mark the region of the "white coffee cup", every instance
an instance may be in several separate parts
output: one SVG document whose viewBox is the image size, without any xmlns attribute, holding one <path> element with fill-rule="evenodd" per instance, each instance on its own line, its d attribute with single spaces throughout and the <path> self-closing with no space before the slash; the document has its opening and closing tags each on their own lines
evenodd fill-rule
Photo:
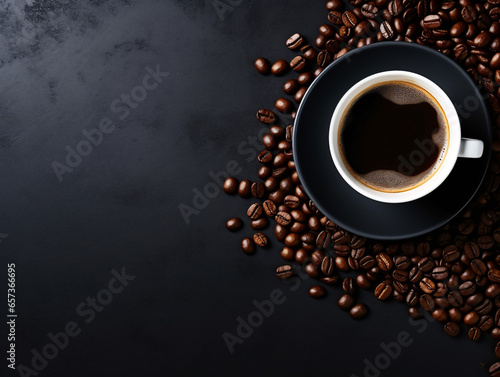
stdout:
<svg viewBox="0 0 500 377">
<path fill-rule="evenodd" d="M 484 144 L 481 140 L 462 138 L 461 133 L 460 121 L 454 105 L 444 91 L 437 85 L 425 77 L 415 73 L 406 71 L 386 71 L 369 76 L 357 83 L 347 91 L 338 103 L 331 119 L 329 134 L 329 142 L 332 159 L 338 171 L 345 181 L 355 190 L 366 197 L 377 201 L 389 203 L 401 203 L 416 200 L 430 193 L 442 184 L 453 169 L 458 157 L 473 158 L 478 158 L 482 156 L 484 148 Z M 434 167 L 435 171 L 422 183 L 403 191 L 387 191 L 368 186 L 355 176 L 346 165 L 341 154 L 339 143 L 341 122 L 351 102 L 361 93 L 373 86 L 388 82 L 405 82 L 421 88 L 434 98 L 442 110 L 447 121 L 448 131 L 448 141 L 445 153 L 442 157 L 441 162 Z"/>
</svg>

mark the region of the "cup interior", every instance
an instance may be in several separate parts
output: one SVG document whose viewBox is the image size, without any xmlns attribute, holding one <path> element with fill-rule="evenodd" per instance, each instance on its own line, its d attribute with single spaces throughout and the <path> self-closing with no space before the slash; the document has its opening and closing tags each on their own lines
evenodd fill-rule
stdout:
<svg viewBox="0 0 500 377">
<path fill-rule="evenodd" d="M 452 170 L 458 156 L 461 134 L 459 118 L 453 103 L 442 89 L 432 81 L 421 75 L 406 71 L 387 71 L 372 75 L 360 81 L 347 91 L 338 103 L 331 119 L 329 137 L 330 152 L 334 163 L 337 169 L 346 182 L 354 189 L 363 195 L 374 200 L 390 203 L 401 203 L 419 199 L 436 189 L 446 178 Z M 346 162 L 339 146 L 340 138 L 340 127 L 346 112 L 353 101 L 357 100 L 358 97 L 371 88 L 382 84 L 395 82 L 406 83 L 417 87 L 430 95 L 441 110 L 444 116 L 447 129 L 447 143 L 440 162 L 436 164 L 431 174 L 419 184 L 403 190 L 396 190 L 386 191 L 372 187 L 361 181 L 352 171 Z"/>
</svg>

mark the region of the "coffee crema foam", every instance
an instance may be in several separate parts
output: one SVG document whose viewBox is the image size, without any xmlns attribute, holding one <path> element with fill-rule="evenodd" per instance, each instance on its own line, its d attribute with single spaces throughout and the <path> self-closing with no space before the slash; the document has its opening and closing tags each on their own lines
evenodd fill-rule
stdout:
<svg viewBox="0 0 500 377">
<path fill-rule="evenodd" d="M 429 104 L 435 112 L 434 116 L 437 120 L 438 127 L 432 131 L 431 139 L 422 141 L 413 148 L 407 156 L 400 156 L 407 163 L 401 162 L 402 171 L 383 169 L 374 170 L 366 173 L 357 173 L 350 165 L 345 157 L 345 149 L 342 137 L 339 137 L 339 145 L 344 162 L 356 179 L 360 181 L 367 186 L 379 191 L 390 192 L 398 192 L 410 190 L 421 185 L 433 176 L 440 166 L 446 155 L 449 136 L 449 129 L 448 122 L 443 110 L 431 94 L 416 85 L 402 81 L 394 81 L 374 85 L 361 93 L 350 103 L 341 121 L 342 126 L 348 123 L 349 118 L 353 116 L 352 112 L 356 110 L 356 104 L 364 97 L 370 94 L 377 93 L 387 100 L 397 105 L 416 105 Z M 416 175 L 405 174 L 404 168 L 411 169 L 420 162 L 419 158 L 428 151 L 431 146 L 437 147 L 438 152 L 434 162 L 430 167 Z M 343 134 L 343 126 L 339 131 L 339 136 Z"/>
</svg>

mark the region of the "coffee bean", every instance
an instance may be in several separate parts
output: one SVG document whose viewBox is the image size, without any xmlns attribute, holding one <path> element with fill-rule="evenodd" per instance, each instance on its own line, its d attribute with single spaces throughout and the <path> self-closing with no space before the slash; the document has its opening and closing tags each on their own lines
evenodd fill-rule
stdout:
<svg viewBox="0 0 500 377">
<path fill-rule="evenodd" d="M 500 362 L 497 362 L 490 366 L 489 371 L 491 377 L 500 377 Z"/>
<path fill-rule="evenodd" d="M 306 61 L 304 57 L 299 55 L 293 58 L 290 63 L 290 68 L 295 71 L 298 72 L 302 71 L 306 66 Z"/>
<path fill-rule="evenodd" d="M 414 307 L 409 307 L 408 310 L 408 315 L 413 319 L 418 320 L 416 319 L 420 319 L 423 317 L 418 308 Z"/>
<path fill-rule="evenodd" d="M 261 217 L 263 213 L 263 209 L 261 205 L 258 203 L 254 203 L 248 208 L 247 213 L 247 215 L 250 219 L 255 220 Z"/>
<path fill-rule="evenodd" d="M 296 79 L 291 79 L 287 81 L 286 81 L 284 85 L 283 86 L 283 90 L 285 94 L 292 95 L 299 89 L 299 85 Z"/>
<path fill-rule="evenodd" d="M 463 20 L 468 23 L 471 23 L 475 21 L 477 17 L 477 13 L 475 9 L 472 5 L 466 5 L 466 6 L 462 8 L 461 15 Z"/>
<path fill-rule="evenodd" d="M 460 326 L 453 322 L 448 322 L 444 325 L 444 329 L 446 333 L 447 334 L 454 337 L 459 335 L 460 331 Z"/>
<path fill-rule="evenodd" d="M 281 279 L 287 279 L 293 276 L 294 274 L 294 272 L 292 266 L 288 265 L 284 265 L 279 267 L 276 269 L 276 275 Z"/>
<path fill-rule="evenodd" d="M 433 297 L 428 294 L 424 294 L 420 296 L 419 302 L 420 304 L 425 310 L 430 311 L 434 310 L 435 306 L 435 303 Z"/>
<path fill-rule="evenodd" d="M 480 317 L 479 316 L 475 311 L 469 311 L 464 317 L 464 324 L 471 327 L 476 325 L 478 322 Z"/>
<path fill-rule="evenodd" d="M 335 284 L 339 281 L 340 277 L 337 275 L 333 276 L 325 276 L 320 278 L 320 282 L 321 281 L 324 283 L 332 285 Z"/>
<path fill-rule="evenodd" d="M 350 316 L 355 319 L 360 319 L 366 316 L 368 312 L 368 308 L 362 303 L 361 303 L 354 305 L 350 310 Z"/>
<path fill-rule="evenodd" d="M 333 37 L 335 35 L 336 29 L 330 25 L 326 24 L 324 24 L 319 27 L 319 33 L 324 36 L 324 37 L 329 38 Z"/>
<path fill-rule="evenodd" d="M 443 251 L 443 259 L 447 262 L 452 262 L 460 257 L 460 253 L 458 249 L 455 245 L 450 245 L 446 247 L 445 247 Z"/>
<path fill-rule="evenodd" d="M 307 88 L 305 87 L 301 87 L 295 94 L 294 99 L 296 101 L 299 105 L 305 95 L 307 91 Z"/>
<path fill-rule="evenodd" d="M 237 217 L 236 217 L 229 219 L 226 223 L 226 228 L 230 231 L 236 231 L 240 229 L 243 225 L 243 223 L 241 219 Z"/>
<path fill-rule="evenodd" d="M 408 276 L 410 281 L 415 284 L 419 282 L 422 279 L 423 275 L 422 271 L 417 268 L 419 267 L 415 267 L 411 269 Z"/>
<path fill-rule="evenodd" d="M 262 218 L 255 220 L 251 221 L 251 225 L 252 229 L 256 230 L 260 230 L 266 228 L 269 224 L 269 222 L 267 218 L 266 217 L 262 217 Z"/>
<path fill-rule="evenodd" d="M 295 33 L 286 41 L 286 45 L 289 49 L 293 50 L 297 49 L 301 46 L 303 42 L 303 38 L 300 34 L 296 33 Z"/>
<path fill-rule="evenodd" d="M 323 67 L 325 67 L 330 64 L 332 60 L 332 56 L 330 52 L 326 51 L 320 51 L 317 56 L 317 62 L 318 66 Z"/>
<path fill-rule="evenodd" d="M 478 341 L 480 337 L 481 333 L 480 329 L 476 327 L 473 327 L 469 329 L 468 334 L 468 338 L 473 341 Z"/>
<path fill-rule="evenodd" d="M 357 18 L 353 12 L 351 11 L 345 11 L 342 15 L 342 21 L 345 26 L 349 28 L 352 28 L 356 26 L 358 22 Z"/>
<path fill-rule="evenodd" d="M 416 251 L 419 256 L 427 256 L 431 251 L 431 247 L 429 243 L 427 242 L 422 242 L 417 245 Z"/>
<path fill-rule="evenodd" d="M 294 107 L 291 101 L 285 98 L 280 98 L 276 101 L 275 106 L 275 107 L 279 112 L 288 114 L 289 113 L 293 110 Z"/>
<path fill-rule="evenodd" d="M 419 286 L 422 291 L 426 293 L 431 294 L 435 291 L 436 287 L 435 283 L 430 279 L 426 277 L 425 277 L 420 281 Z"/>
<path fill-rule="evenodd" d="M 493 325 L 493 319 L 492 317 L 488 315 L 485 315 L 481 317 L 477 326 L 478 326 L 480 330 L 485 331 L 486 331 L 490 330 Z"/>
<path fill-rule="evenodd" d="M 285 134 L 285 129 L 281 126 L 275 125 L 270 127 L 270 134 L 274 136 L 276 138 L 282 138 Z"/>
<path fill-rule="evenodd" d="M 404 270 L 399 270 L 397 269 L 393 271 L 392 276 L 394 280 L 404 283 L 404 282 L 408 281 L 408 272 Z"/>
<path fill-rule="evenodd" d="M 314 286 L 309 289 L 309 295 L 314 298 L 321 298 L 325 296 L 326 295 L 326 291 L 324 287 L 320 286 Z"/>
<path fill-rule="evenodd" d="M 285 238 L 284 242 L 286 246 L 293 247 L 299 245 L 300 241 L 300 236 L 296 233 L 289 233 Z"/>
<path fill-rule="evenodd" d="M 480 259 L 475 259 L 471 261 L 471 268 L 474 273 L 479 276 L 486 274 L 487 270 L 487 268 L 483 261 Z"/>
<path fill-rule="evenodd" d="M 260 182 L 253 182 L 251 186 L 251 193 L 254 198 L 262 199 L 265 194 L 265 189 L 264 185 Z"/>
<path fill-rule="evenodd" d="M 376 257 L 377 264 L 380 269 L 384 271 L 388 271 L 393 267 L 393 263 L 391 259 L 387 254 L 382 252 L 382 253 L 377 254 Z"/>
<path fill-rule="evenodd" d="M 434 267 L 434 263 L 431 258 L 427 257 L 425 257 L 421 259 L 418 264 L 418 268 L 423 272 L 427 272 L 433 269 Z"/>
<path fill-rule="evenodd" d="M 250 181 L 245 179 L 240 182 L 238 188 L 238 193 L 240 197 L 245 198 L 249 197 L 251 194 L 251 183 Z"/>
<path fill-rule="evenodd" d="M 267 150 L 272 150 L 276 148 L 277 144 L 276 138 L 272 135 L 270 134 L 266 134 L 262 137 L 262 141 Z M 270 175 L 271 171 L 270 169 L 267 170 L 270 172 L 266 173 L 266 177 Z M 259 178 L 263 179 L 265 178 L 261 178 L 261 175 L 259 170 Z"/>
<path fill-rule="evenodd" d="M 341 0 L 331 0 L 326 2 L 326 9 L 330 11 L 335 10 L 341 10 L 344 6 L 344 2 Z"/>
<path fill-rule="evenodd" d="M 467 24 L 463 21 L 459 21 L 452 26 L 450 30 L 450 36 L 454 37 L 458 37 L 464 33 L 467 28 Z"/>
<path fill-rule="evenodd" d="M 289 213 L 285 212 L 279 212 L 275 215 L 275 219 L 278 224 L 282 226 L 288 226 L 290 225 L 292 221 L 292 217 Z"/>
<path fill-rule="evenodd" d="M 291 248 L 284 246 L 286 247 L 283 247 L 280 253 L 280 254 L 282 258 L 288 261 L 292 261 L 295 257 L 295 251 Z"/>
<path fill-rule="evenodd" d="M 485 299 L 479 304 L 474 306 L 474 310 L 479 314 L 482 316 L 484 316 L 490 313 L 493 309 L 493 305 L 491 301 L 487 299 Z"/>
<path fill-rule="evenodd" d="M 330 241 L 331 235 L 326 231 L 321 231 L 318 235 L 316 239 L 316 245 L 321 248 L 323 248 L 323 249 L 327 247 Z"/>
<path fill-rule="evenodd" d="M 394 0 L 390 1 L 387 8 L 389 12 L 392 16 L 396 16 L 402 13 L 403 9 L 402 1 L 400 0 Z"/>
<path fill-rule="evenodd" d="M 390 23 L 386 21 L 384 21 L 380 26 L 380 31 L 384 39 L 389 40 L 394 38 L 395 34 L 393 29 Z"/>
<path fill-rule="evenodd" d="M 500 295 L 500 284 L 490 284 L 486 289 L 485 291 L 486 297 L 492 299 L 499 295 Z"/>
<path fill-rule="evenodd" d="M 433 269 L 431 273 L 432 278 L 436 280 L 443 280 L 447 279 L 449 275 L 449 271 L 447 267 L 445 266 L 438 266 Z"/>
<path fill-rule="evenodd" d="M 471 281 L 466 281 L 459 286 L 459 291 L 462 296 L 467 296 L 471 295 L 476 291 L 476 287 L 474 283 Z"/>
<path fill-rule="evenodd" d="M 370 269 L 375 266 L 376 262 L 372 255 L 367 255 L 360 259 L 359 263 L 360 267 L 366 270 Z"/>
<path fill-rule="evenodd" d="M 305 270 L 308 275 L 313 278 L 315 278 L 319 276 L 319 269 L 316 263 L 309 263 L 305 266 Z"/>
<path fill-rule="evenodd" d="M 459 307 L 463 305 L 463 299 L 459 292 L 455 291 L 453 291 L 448 294 L 448 300 L 452 306 L 457 307 Z"/>
<path fill-rule="evenodd" d="M 496 327 L 491 330 L 491 334 L 494 339 L 500 339 L 500 328 Z"/>
<path fill-rule="evenodd" d="M 392 292 L 392 286 L 387 282 L 383 282 L 376 286 L 374 293 L 376 297 L 380 300 L 385 300 L 389 298 L 391 296 Z"/>
<path fill-rule="evenodd" d="M 288 69 L 288 62 L 283 59 L 281 59 L 277 61 L 271 66 L 271 71 L 273 75 L 278 76 L 280 76 L 286 73 Z"/>
<path fill-rule="evenodd" d="M 490 61 L 490 68 L 497 70 L 499 67 L 500 69 L 500 52 L 499 54 L 498 52 L 494 54 Z"/>
<path fill-rule="evenodd" d="M 269 62 L 267 59 L 260 57 L 255 60 L 254 65 L 259 74 L 265 75 L 269 74 L 271 67 Z"/>
<path fill-rule="evenodd" d="M 303 57 L 307 60 L 316 60 L 317 53 L 315 49 L 311 46 L 310 45 L 306 45 L 302 47 L 301 47 L 300 51 L 301 51 Z"/>
<path fill-rule="evenodd" d="M 484 236 L 480 236 L 477 240 L 477 243 L 480 249 L 487 250 L 494 246 L 494 241 L 492 237 L 488 235 L 482 235 Z"/>
<path fill-rule="evenodd" d="M 426 16 L 423 20 L 423 26 L 429 29 L 436 29 L 440 27 L 442 23 L 442 20 L 440 16 L 436 14 L 437 15 L 430 15 Z"/>
<path fill-rule="evenodd" d="M 369 4 L 364 4 L 361 8 L 361 12 L 365 18 L 373 19 L 377 17 L 379 11 L 377 7 L 373 4 L 371 3 L 367 3 Z"/>
<path fill-rule="evenodd" d="M 273 124 L 277 121 L 277 116 L 271 110 L 265 109 L 260 109 L 257 113 L 257 119 L 262 122 L 268 124 Z"/>
<path fill-rule="evenodd" d="M 410 25 L 415 21 L 418 16 L 416 8 L 414 8 L 412 7 L 405 10 L 402 17 L 403 21 L 408 25 Z"/>
<path fill-rule="evenodd" d="M 472 241 L 468 242 L 464 245 L 464 252 L 467 257 L 467 258 L 472 259 L 478 258 L 480 254 L 480 250 L 476 242 Z"/>
<path fill-rule="evenodd" d="M 353 306 L 355 301 L 353 297 L 352 296 L 348 294 L 345 294 L 341 296 L 337 303 L 338 307 L 343 310 L 348 310 Z"/>
<path fill-rule="evenodd" d="M 313 80 L 314 79 L 313 75 L 309 72 L 304 72 L 297 77 L 297 81 L 300 86 L 306 86 L 310 84 Z"/>
<path fill-rule="evenodd" d="M 232 195 L 237 193 L 238 189 L 238 184 L 239 184 L 237 179 L 233 177 L 230 177 L 226 179 L 223 184 L 223 191 L 227 194 Z"/>
<path fill-rule="evenodd" d="M 496 269 L 492 269 L 487 272 L 487 276 L 489 280 L 495 283 L 500 283 L 500 270 Z"/>
<path fill-rule="evenodd" d="M 334 271 L 334 261 L 332 257 L 330 256 L 325 256 L 322 261 L 321 264 L 321 271 L 326 275 L 332 275 Z"/>
<path fill-rule="evenodd" d="M 276 215 L 277 213 L 277 208 L 274 202 L 273 201 L 268 199 L 269 200 L 265 200 L 262 206 L 266 215 L 272 217 Z"/>
<path fill-rule="evenodd" d="M 252 238 L 246 237 L 248 238 L 244 238 L 241 243 L 241 247 L 244 253 L 247 254 L 253 254 L 255 251 L 255 244 Z"/>
<path fill-rule="evenodd" d="M 341 12 L 334 10 L 335 11 L 330 11 L 328 15 L 328 20 L 332 23 L 336 25 L 342 25 L 343 23 L 342 16 L 343 16 Z"/>
<path fill-rule="evenodd" d="M 370 286 L 370 282 L 364 274 L 360 274 L 356 276 L 356 284 L 362 289 L 368 289 Z M 352 260 L 353 260 L 353 258 L 349 259 Z"/>
<path fill-rule="evenodd" d="M 260 232 L 254 234 L 253 239 L 255 243 L 256 244 L 261 247 L 264 247 L 269 244 L 267 243 L 269 242 L 266 236 L 262 233 L 258 233 Z"/>
<path fill-rule="evenodd" d="M 349 256 L 348 259 L 348 264 L 351 269 L 356 271 L 357 270 L 360 268 L 359 263 L 359 261 L 351 256 Z"/>
<path fill-rule="evenodd" d="M 288 207 L 294 209 L 299 207 L 300 205 L 300 200 L 297 196 L 293 195 L 287 195 L 284 199 L 284 204 Z"/>
<path fill-rule="evenodd" d="M 476 294 L 471 295 L 466 299 L 466 303 L 472 307 L 476 307 L 477 306 L 482 302 L 484 298 L 483 294 L 479 293 L 474 293 Z M 480 313 L 479 310 L 477 312 L 480 314 L 488 314 L 486 313 Z"/>
<path fill-rule="evenodd" d="M 484 31 L 480 33 L 474 38 L 473 43 L 474 44 L 476 48 L 481 48 L 486 47 L 490 43 L 492 39 L 492 35 L 488 32 L 486 31 Z"/>
<path fill-rule="evenodd" d="M 497 358 L 500 358 L 500 342 L 498 342 L 495 347 L 495 354 Z"/>
<path fill-rule="evenodd" d="M 413 306 L 417 305 L 418 301 L 418 297 L 416 291 L 413 289 L 411 289 L 406 296 L 406 303 L 411 306 Z"/>
<path fill-rule="evenodd" d="M 349 295 L 354 295 L 356 292 L 356 286 L 353 279 L 350 277 L 348 277 L 343 280 L 342 287 L 345 293 Z"/>
</svg>

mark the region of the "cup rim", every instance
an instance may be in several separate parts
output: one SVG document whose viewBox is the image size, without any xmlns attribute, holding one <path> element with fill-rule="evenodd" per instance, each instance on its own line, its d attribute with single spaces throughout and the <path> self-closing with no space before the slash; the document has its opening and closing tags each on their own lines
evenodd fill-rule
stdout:
<svg viewBox="0 0 500 377">
<path fill-rule="evenodd" d="M 388 203 L 402 203 L 416 200 L 430 193 L 440 186 L 452 171 L 458 157 L 461 135 L 460 121 L 456 110 L 448 95 L 436 84 L 424 76 L 413 72 L 401 70 L 392 70 L 375 73 L 356 83 L 345 93 L 337 104 L 334 112 L 331 118 L 329 132 L 329 144 L 331 157 L 339 173 L 352 188 L 364 196 L 377 201 Z M 377 84 L 389 81 L 403 81 L 419 86 L 430 93 L 440 105 L 447 119 L 449 139 L 445 157 L 440 165 L 425 182 L 416 187 L 404 191 L 392 192 L 385 192 L 368 187 L 356 178 L 345 165 L 338 147 L 338 128 L 345 111 L 346 106 L 363 90 Z"/>
</svg>

